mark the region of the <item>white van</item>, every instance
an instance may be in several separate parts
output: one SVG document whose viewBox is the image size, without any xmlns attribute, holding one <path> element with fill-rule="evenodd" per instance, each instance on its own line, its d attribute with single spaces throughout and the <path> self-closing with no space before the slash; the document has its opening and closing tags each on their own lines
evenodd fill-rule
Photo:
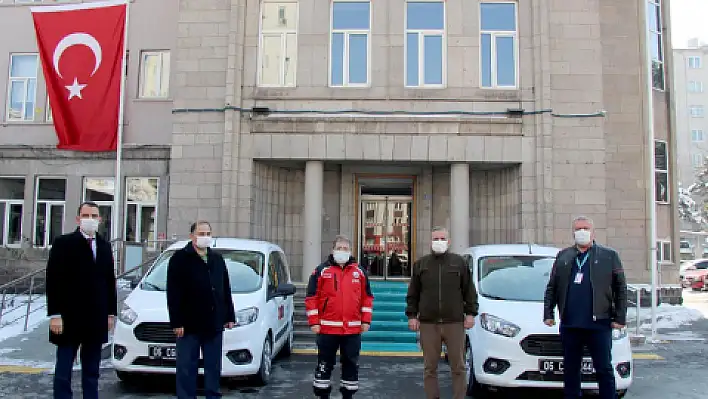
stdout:
<svg viewBox="0 0 708 399">
<path fill-rule="evenodd" d="M 489 388 L 563 388 L 563 358 L 558 319 L 555 327 L 548 327 L 543 322 L 544 297 L 552 266 L 560 248 L 521 244 L 485 245 L 468 248 L 462 254 L 470 266 L 479 297 L 479 315 L 473 328 L 467 330 L 468 395 L 480 396 Z M 613 331 L 612 361 L 619 397 L 623 397 L 632 383 L 633 377 L 632 349 L 625 329 Z M 597 390 L 592 361 L 586 352 L 582 367 L 582 389 L 587 390 Z"/>
<path fill-rule="evenodd" d="M 273 357 L 280 352 L 285 356 L 291 353 L 293 342 L 294 286 L 291 282 L 287 260 L 281 248 L 270 242 L 230 238 L 214 238 L 212 248 L 224 257 L 229 275 L 236 316 L 236 327 L 223 333 L 222 377 L 252 376 L 261 384 L 267 384 L 270 378 Z M 176 337 L 170 327 L 165 293 L 168 264 L 172 255 L 189 241 L 181 241 L 175 243 L 162 253 L 134 290 L 127 297 L 119 312 L 112 343 L 112 363 L 120 380 L 127 381 L 144 374 L 174 374 L 176 358 Z"/>
</svg>

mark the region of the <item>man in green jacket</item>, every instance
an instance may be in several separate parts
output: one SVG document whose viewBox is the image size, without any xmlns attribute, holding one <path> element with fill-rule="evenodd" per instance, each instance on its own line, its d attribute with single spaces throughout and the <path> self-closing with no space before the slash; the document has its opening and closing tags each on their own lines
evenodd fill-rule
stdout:
<svg viewBox="0 0 708 399">
<path fill-rule="evenodd" d="M 420 339 L 424 357 L 424 387 L 427 399 L 440 399 L 437 369 L 444 341 L 446 346 L 453 380 L 453 399 L 463 399 L 466 395 L 466 372 L 464 360 L 465 342 L 465 329 L 472 328 L 478 312 L 478 303 L 477 294 L 469 267 L 461 256 L 448 251 L 449 242 L 447 229 L 440 227 L 435 227 L 432 232 L 431 253 L 422 257 L 414 263 L 407 295 L 406 313 L 410 330 L 420 332 Z"/>
</svg>

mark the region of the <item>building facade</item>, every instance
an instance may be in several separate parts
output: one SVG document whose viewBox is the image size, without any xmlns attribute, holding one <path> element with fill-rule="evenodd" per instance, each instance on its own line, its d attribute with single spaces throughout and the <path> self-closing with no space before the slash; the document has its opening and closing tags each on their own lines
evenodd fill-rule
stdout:
<svg viewBox="0 0 708 399">
<path fill-rule="evenodd" d="M 126 176 L 159 176 L 155 236 L 185 235 L 192 220 L 209 219 L 218 235 L 259 238 L 279 243 L 288 255 L 293 277 L 302 281 L 324 257 L 337 233 L 353 237 L 354 255 L 376 265 L 376 278 L 405 278 L 413 261 L 429 250 L 430 230 L 437 225 L 449 227 L 454 250 L 477 244 L 521 242 L 569 246 L 571 218 L 581 214 L 594 218 L 598 240 L 620 250 L 631 281 L 648 281 L 648 207 L 656 207 L 662 279 L 672 282 L 677 276 L 678 230 L 673 194 L 677 190 L 673 139 L 670 80 L 663 79 L 673 66 L 662 50 L 668 48 L 668 10 L 649 0 L 658 18 L 645 35 L 644 1 L 578 0 L 535 2 L 449 0 L 445 1 L 199 0 L 174 2 L 136 0 L 131 6 L 128 133 L 127 146 L 135 157 L 126 162 Z M 2 174 L 24 177 L 34 183 L 24 191 L 23 231 L 35 233 L 37 176 L 62 175 L 68 179 L 67 204 L 78 204 L 86 176 L 111 175 L 110 158 L 95 159 L 43 149 L 51 161 L 36 154 L 38 144 L 50 147 L 55 141 L 51 127 L 28 121 L 9 122 L 7 111 L 0 133 L 3 155 Z M 645 116 L 648 110 L 645 69 L 640 63 L 648 40 L 656 47 L 652 91 L 658 152 L 656 174 L 649 170 Z M 141 99 L 144 57 L 159 53 L 169 67 L 169 88 L 158 101 Z M 28 42 L 2 50 L 9 54 L 36 52 L 31 22 L 23 6 L 0 7 L 0 18 L 13 13 Z M 657 204 L 648 196 L 649 176 L 657 178 Z M 13 114 L 25 115 L 27 107 L 12 106 Z"/>
</svg>

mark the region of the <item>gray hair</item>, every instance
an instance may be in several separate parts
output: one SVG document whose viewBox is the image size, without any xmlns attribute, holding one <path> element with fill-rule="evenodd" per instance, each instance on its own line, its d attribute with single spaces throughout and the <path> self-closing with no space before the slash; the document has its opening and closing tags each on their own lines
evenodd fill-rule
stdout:
<svg viewBox="0 0 708 399">
<path fill-rule="evenodd" d="M 351 249 L 351 241 L 347 236 L 343 235 L 337 235 L 333 241 L 332 247 L 335 248 L 336 248 L 337 244 L 342 243 L 346 243 Z"/>
<path fill-rule="evenodd" d="M 586 221 L 593 227 L 594 227 L 594 223 L 592 219 L 586 216 L 582 216 L 582 215 L 574 218 L 571 224 L 571 228 L 574 228 L 577 221 Z"/>
<path fill-rule="evenodd" d="M 436 226 L 432 228 L 431 233 L 440 232 L 444 232 L 446 236 L 447 235 L 449 234 L 448 230 L 444 227 L 440 226 Z"/>
</svg>

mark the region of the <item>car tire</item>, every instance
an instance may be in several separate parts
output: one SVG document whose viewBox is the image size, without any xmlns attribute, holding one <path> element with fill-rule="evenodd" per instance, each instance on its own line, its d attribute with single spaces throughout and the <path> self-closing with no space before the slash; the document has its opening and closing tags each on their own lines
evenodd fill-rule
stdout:
<svg viewBox="0 0 708 399">
<path fill-rule="evenodd" d="M 121 383 L 129 385 L 136 385 L 141 381 L 140 376 L 133 373 L 123 371 L 115 370 L 116 374 Z"/>
<path fill-rule="evenodd" d="M 621 399 L 625 397 L 627 393 L 627 390 L 619 390 L 617 393 L 619 399 Z"/>
<path fill-rule="evenodd" d="M 290 330 L 288 334 L 288 339 L 284 344 L 280 351 L 279 356 L 286 358 L 291 356 L 293 351 L 294 337 L 294 320 L 291 320 L 290 325 Z"/>
<path fill-rule="evenodd" d="M 471 346 L 469 340 L 466 340 L 465 358 L 466 366 L 468 373 L 467 391 L 466 394 L 476 399 L 480 399 L 488 397 L 488 391 L 480 384 L 477 381 L 474 374 L 473 360 Z"/>
<path fill-rule="evenodd" d="M 268 384 L 270 380 L 272 369 L 272 360 L 273 356 L 272 351 L 273 346 L 271 340 L 270 334 L 268 334 L 264 341 L 262 353 L 261 360 L 260 368 L 255 376 L 255 380 L 256 384 L 260 386 L 264 386 Z"/>
</svg>

